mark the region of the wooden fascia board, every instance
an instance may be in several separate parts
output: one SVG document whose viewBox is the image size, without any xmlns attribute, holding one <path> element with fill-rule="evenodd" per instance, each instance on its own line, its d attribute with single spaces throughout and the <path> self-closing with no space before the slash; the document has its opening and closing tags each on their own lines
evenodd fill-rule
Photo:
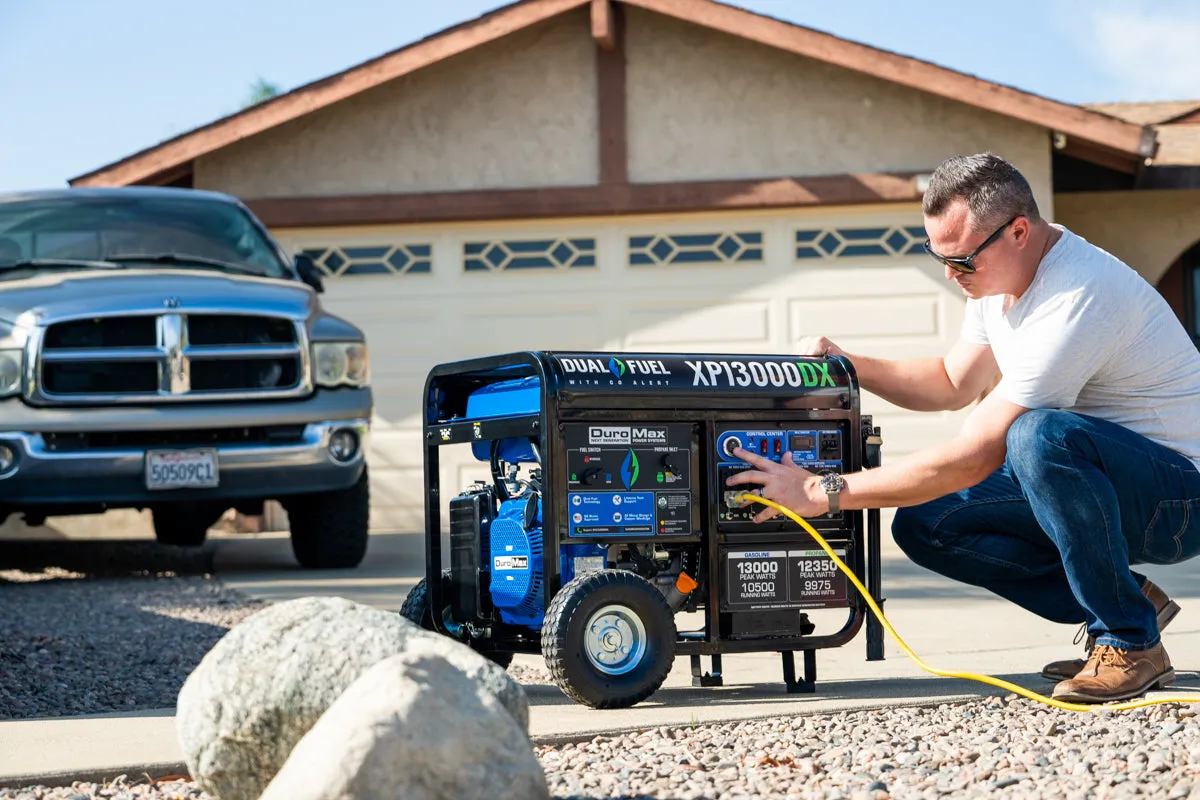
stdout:
<svg viewBox="0 0 1200 800">
<path fill-rule="evenodd" d="M 1153 155 L 1153 131 L 1146 137 L 1145 127 L 944 68 L 933 64 L 850 41 L 709 0 L 620 0 L 626 4 L 739 37 L 997 113 L 1093 142 L 1098 145 L 1144 158 Z"/>
<path fill-rule="evenodd" d="M 1196 109 L 1166 120 L 1156 123 L 1159 125 L 1171 125 L 1182 124 L 1187 125 L 1200 124 L 1200 109 Z"/>
<path fill-rule="evenodd" d="M 612 0 L 591 0 L 591 23 L 592 35 L 596 43 L 602 50 L 611 51 L 617 48 L 617 34 L 615 28 L 614 11 Z"/>
<path fill-rule="evenodd" d="M 503 37 L 584 5 L 592 0 L 521 0 L 513 4 L 341 72 L 306 85 L 253 107 L 218 120 L 68 181 L 74 186 L 116 186 L 129 185 L 230 144 L 302 116 L 366 90 Z"/>
<path fill-rule="evenodd" d="M 608 6 L 606 35 L 611 38 L 611 47 L 606 47 L 598 41 L 595 50 L 596 59 L 599 150 L 598 154 L 600 180 L 601 184 L 624 184 L 628 182 L 628 149 L 626 71 L 624 39 L 624 25 L 620 7 L 615 7 L 607 0 L 593 0 Z"/>
<path fill-rule="evenodd" d="M 139 181 L 139 185 L 166 185 L 186 176 L 194 171 L 194 162 L 189 160 L 168 168 L 158 173 L 150 175 Z"/>
<path fill-rule="evenodd" d="M 770 179 L 611 185 L 373 195 L 326 196 L 248 199 L 243 202 L 271 228 L 326 227 L 625 215 L 911 202 L 919 202 L 921 194 L 916 185 L 917 172 L 831 175 Z"/>
<path fill-rule="evenodd" d="M 1144 161 L 1141 157 L 1099 146 L 1087 141 L 1067 137 L 1066 141 L 1059 151 L 1065 155 L 1105 167 L 1117 171 L 1129 174 L 1135 174 L 1144 167 Z"/>
</svg>

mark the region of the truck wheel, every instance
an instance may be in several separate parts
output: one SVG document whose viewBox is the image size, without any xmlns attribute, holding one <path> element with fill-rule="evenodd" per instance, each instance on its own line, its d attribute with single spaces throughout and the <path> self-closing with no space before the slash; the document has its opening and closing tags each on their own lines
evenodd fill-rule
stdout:
<svg viewBox="0 0 1200 800">
<path fill-rule="evenodd" d="M 413 623 L 426 630 L 433 631 L 430 609 L 428 603 L 427 580 L 422 578 L 408 593 L 399 612 L 401 616 Z M 491 661 L 504 669 L 512 663 L 513 653 L 482 650 L 471 643 L 472 648 Z M 444 571 L 443 576 L 443 585 L 447 586 L 450 578 L 449 571 Z"/>
<path fill-rule="evenodd" d="M 354 485 L 346 489 L 281 498 L 289 519 L 291 544 L 294 555 L 301 566 L 308 569 L 352 568 L 358 566 L 364 558 L 368 546 L 370 501 L 368 472 L 365 465 L 361 476 Z"/>
<path fill-rule="evenodd" d="M 164 545 L 187 547 L 197 547 L 204 544 L 209 528 L 218 521 L 225 510 L 224 506 L 220 507 L 192 502 L 180 502 L 153 507 L 151 511 L 153 524 L 157 542 Z"/>
<path fill-rule="evenodd" d="M 570 581 L 555 596 L 547 612 L 542 629 L 541 648 L 551 677 L 566 695 L 577 702 L 594 708 L 609 709 L 630 707 L 649 697 L 662 685 L 673 664 L 677 631 L 672 611 L 656 588 L 638 575 L 625 570 L 607 569 L 589 573 Z"/>
</svg>

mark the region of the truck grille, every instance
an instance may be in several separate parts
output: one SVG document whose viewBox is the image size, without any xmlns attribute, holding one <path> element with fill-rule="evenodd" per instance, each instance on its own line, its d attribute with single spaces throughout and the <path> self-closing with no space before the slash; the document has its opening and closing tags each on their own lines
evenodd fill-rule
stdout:
<svg viewBox="0 0 1200 800">
<path fill-rule="evenodd" d="M 58 433 L 43 433 L 43 439 L 47 449 L 54 452 L 76 452 L 100 449 L 236 445 L 257 444 L 292 444 L 302 442 L 305 426 L 301 424 L 227 428 L 175 430 L 167 431 L 148 430 Z"/>
<path fill-rule="evenodd" d="M 188 314 L 166 313 L 147 315 L 77 319 L 50 324 L 36 343 L 38 374 L 29 399 L 51 403 L 160 402 L 169 401 L 296 397 L 309 391 L 306 338 L 303 326 L 286 318 L 227 313 Z"/>
</svg>

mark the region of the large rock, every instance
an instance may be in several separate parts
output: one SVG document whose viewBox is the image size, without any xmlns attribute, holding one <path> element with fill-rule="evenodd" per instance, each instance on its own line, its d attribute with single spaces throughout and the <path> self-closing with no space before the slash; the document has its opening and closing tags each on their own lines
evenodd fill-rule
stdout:
<svg viewBox="0 0 1200 800">
<path fill-rule="evenodd" d="M 384 797 L 411 800 L 537 800 L 550 797 L 544 773 L 524 730 L 493 695 L 454 666 L 450 660 L 437 654 L 412 652 L 383 660 L 351 685 L 297 744 L 288 760 L 264 792 L 260 800 L 379 800 Z"/>
<path fill-rule="evenodd" d="M 438 654 L 499 699 L 521 731 L 528 733 L 528 704 L 524 691 L 504 670 L 466 646 L 420 628 L 397 614 L 334 597 L 311 597 L 276 604 L 244 620 L 221 639 L 186 680 L 177 698 L 176 727 L 187 766 L 200 787 L 219 800 L 256 800 L 287 759 L 295 745 L 353 682 L 382 660 L 411 650 L 415 654 Z"/>
</svg>

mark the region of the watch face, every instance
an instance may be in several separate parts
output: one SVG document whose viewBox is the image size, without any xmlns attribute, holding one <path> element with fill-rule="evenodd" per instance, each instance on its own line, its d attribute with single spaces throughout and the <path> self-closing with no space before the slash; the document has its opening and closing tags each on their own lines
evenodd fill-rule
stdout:
<svg viewBox="0 0 1200 800">
<path fill-rule="evenodd" d="M 841 490 L 844 482 L 840 473 L 828 473 L 823 476 L 823 486 L 827 492 Z"/>
</svg>

